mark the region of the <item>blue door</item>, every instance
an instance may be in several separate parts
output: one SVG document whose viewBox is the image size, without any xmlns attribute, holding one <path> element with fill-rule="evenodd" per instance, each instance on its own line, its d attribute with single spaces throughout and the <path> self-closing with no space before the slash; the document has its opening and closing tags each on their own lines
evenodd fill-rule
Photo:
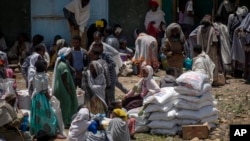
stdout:
<svg viewBox="0 0 250 141">
<path fill-rule="evenodd" d="M 63 12 L 63 7 L 68 4 L 71 0 L 31 0 L 31 33 L 32 37 L 36 34 L 40 34 L 44 36 L 44 41 L 49 48 L 52 45 L 53 41 L 55 35 L 60 35 L 68 42 L 66 43 L 70 43 L 70 34 L 67 21 L 64 17 Z M 91 11 L 89 23 L 90 24 L 94 22 L 98 19 L 104 18 L 108 20 L 108 0 L 90 0 L 91 7 Z"/>
</svg>

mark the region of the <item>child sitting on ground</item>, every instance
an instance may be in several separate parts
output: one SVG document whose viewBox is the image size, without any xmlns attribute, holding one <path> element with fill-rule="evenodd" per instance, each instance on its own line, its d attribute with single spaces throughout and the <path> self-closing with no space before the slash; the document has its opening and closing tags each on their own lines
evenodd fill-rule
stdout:
<svg viewBox="0 0 250 141">
<path fill-rule="evenodd" d="M 135 118 L 131 117 L 132 118 L 128 118 L 128 114 L 126 118 L 126 119 L 128 126 L 129 131 L 131 139 L 135 139 L 134 135 L 135 133 Z M 112 113 L 113 110 L 116 109 L 120 109 L 124 111 L 126 114 L 127 112 L 127 110 L 126 109 L 122 107 L 122 100 L 117 100 L 113 102 L 112 102 L 109 108 L 109 111 Z"/>
<path fill-rule="evenodd" d="M 177 74 L 177 69 L 173 67 L 167 67 L 166 70 L 166 76 L 160 80 L 160 88 L 166 87 L 170 87 L 177 86 L 176 80 Z"/>
<path fill-rule="evenodd" d="M 91 120 L 90 116 L 90 112 L 88 108 L 87 109 L 84 105 L 80 105 L 78 108 L 78 112 L 74 115 L 73 116 L 73 121 L 72 121 L 70 126 L 67 140 L 70 141 L 83 140 L 85 141 L 87 138 L 87 132 L 90 131 L 94 133 L 94 134 L 97 133 L 97 128 L 99 127 L 99 123 L 95 120 Z"/>
</svg>

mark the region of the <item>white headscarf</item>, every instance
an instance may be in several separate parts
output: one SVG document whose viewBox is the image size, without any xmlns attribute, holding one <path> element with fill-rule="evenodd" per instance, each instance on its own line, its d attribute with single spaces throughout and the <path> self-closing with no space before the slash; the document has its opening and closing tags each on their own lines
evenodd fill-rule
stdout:
<svg viewBox="0 0 250 141">
<path fill-rule="evenodd" d="M 58 52 L 57 56 L 58 56 L 56 60 L 56 62 L 54 68 L 53 74 L 52 87 L 52 94 L 54 94 L 54 87 L 55 81 L 56 77 L 55 79 L 56 75 L 56 69 L 59 62 L 59 61 L 64 60 L 65 60 L 65 57 L 71 53 L 72 49 L 73 48 L 68 47 L 65 47 L 61 48 Z"/>
<path fill-rule="evenodd" d="M 148 65 L 144 67 L 144 68 L 148 74 L 149 75 L 145 78 L 143 78 L 147 80 L 152 78 L 154 73 L 153 68 L 150 66 Z"/>
<path fill-rule="evenodd" d="M 185 41 L 185 37 L 181 27 L 178 23 L 172 23 L 169 25 L 168 26 L 166 29 L 165 33 L 167 38 L 170 38 L 172 33 L 172 30 L 176 28 L 177 28 L 180 35 L 180 41 L 183 42 Z"/>
<path fill-rule="evenodd" d="M 68 135 L 68 141 L 70 141 L 85 140 L 86 138 L 85 134 L 89 125 L 91 124 L 91 122 L 89 118 L 89 110 L 86 108 L 81 108 L 74 119 L 73 120 L 70 127 Z"/>
<path fill-rule="evenodd" d="M 140 80 L 139 81 L 136 85 L 137 85 L 139 90 L 140 89 L 142 88 L 142 84 L 145 83 L 146 83 L 146 86 L 149 91 L 149 93 L 147 95 L 149 94 L 150 95 L 155 93 L 159 91 L 160 91 L 160 87 L 159 86 L 153 78 L 153 76 L 154 72 L 152 67 L 148 65 L 142 68 L 143 69 L 147 70 L 145 71 L 148 72 L 148 76 L 144 78 L 143 78 Z"/>
<path fill-rule="evenodd" d="M 107 109 L 107 105 L 105 101 L 105 94 L 106 82 L 104 74 L 104 71 L 102 65 L 97 61 L 92 61 L 90 65 L 92 64 L 94 66 L 97 76 L 98 77 L 94 78 L 93 77 L 89 69 L 88 71 L 89 79 L 88 83 L 90 87 L 96 96 L 103 102 Z"/>
<path fill-rule="evenodd" d="M 82 7 L 82 5 L 81 0 L 73 0 L 73 1 L 69 3 L 69 4 L 65 6 L 65 8 L 75 14 L 75 18 L 77 23 L 79 26 L 80 32 L 83 33 L 89 19 L 90 15 L 90 2 L 84 7 Z"/>
<path fill-rule="evenodd" d="M 239 17 L 243 19 L 248 13 L 248 8 L 245 6 L 240 6 L 242 7 L 238 7 L 236 11 L 236 13 Z"/>
<path fill-rule="evenodd" d="M 64 45 L 65 44 L 65 40 L 63 39 L 58 39 L 56 42 L 56 46 L 60 46 L 60 47 Z"/>
</svg>

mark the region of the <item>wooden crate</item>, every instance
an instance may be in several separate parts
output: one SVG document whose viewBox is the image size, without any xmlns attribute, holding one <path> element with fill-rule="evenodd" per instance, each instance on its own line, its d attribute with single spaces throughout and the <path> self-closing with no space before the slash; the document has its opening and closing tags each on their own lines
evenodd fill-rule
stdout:
<svg viewBox="0 0 250 141">
<path fill-rule="evenodd" d="M 185 140 L 189 140 L 194 138 L 195 137 L 202 139 L 204 139 L 208 138 L 209 130 L 208 126 L 206 125 L 185 125 L 183 126 L 182 127 L 182 138 Z"/>
</svg>

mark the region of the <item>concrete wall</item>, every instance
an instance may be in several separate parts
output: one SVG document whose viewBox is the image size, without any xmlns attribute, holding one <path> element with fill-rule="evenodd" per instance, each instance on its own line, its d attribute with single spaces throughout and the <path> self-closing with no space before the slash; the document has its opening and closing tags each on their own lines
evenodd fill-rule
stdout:
<svg viewBox="0 0 250 141">
<path fill-rule="evenodd" d="M 30 0 L 0 0 L 0 10 L 1 8 L 0 17 L 0 31 L 2 32 L 9 47 L 12 45 L 19 33 L 24 32 L 30 35 Z"/>
<path fill-rule="evenodd" d="M 145 31 L 144 22 L 145 17 L 146 13 L 149 9 L 147 0 L 110 0 L 109 3 L 109 20 L 110 26 L 112 26 L 117 23 L 118 23 L 122 26 L 123 30 L 123 32 L 128 38 L 128 46 L 134 46 L 134 38 L 133 33 L 135 28 L 139 28 L 140 30 Z"/>
</svg>

